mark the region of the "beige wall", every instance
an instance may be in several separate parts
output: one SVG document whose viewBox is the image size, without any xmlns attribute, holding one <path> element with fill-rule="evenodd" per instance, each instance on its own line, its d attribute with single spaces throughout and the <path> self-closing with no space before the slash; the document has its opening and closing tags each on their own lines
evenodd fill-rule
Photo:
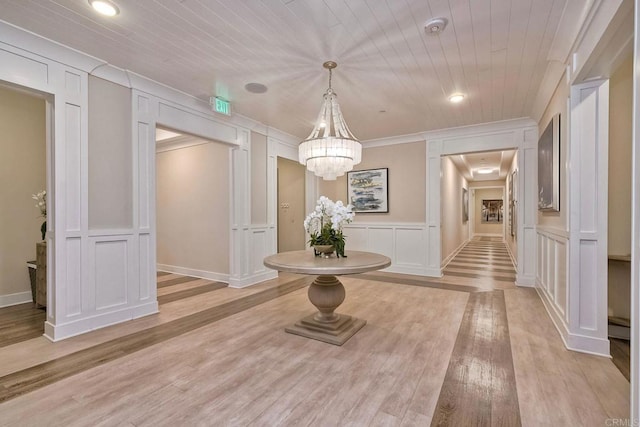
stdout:
<svg viewBox="0 0 640 427">
<path fill-rule="evenodd" d="M 252 131 L 251 136 L 251 218 L 252 224 L 267 224 L 267 219 L 267 140 L 266 136 Z"/>
<path fill-rule="evenodd" d="M 461 174 L 453 162 L 449 157 L 442 157 L 441 202 L 441 211 L 442 259 L 444 260 L 452 254 L 464 243 L 469 239 L 469 221 L 463 221 L 462 202 L 462 188 L 468 188 L 466 180 Z"/>
<path fill-rule="evenodd" d="M 186 148 L 157 153 L 157 262 L 161 264 L 225 274 L 229 274 L 229 232 L 230 228 L 229 219 L 229 148 L 225 145 L 213 142 Z"/>
<path fill-rule="evenodd" d="M 363 149 L 362 162 L 353 169 L 360 170 L 383 168 L 389 168 L 389 213 L 361 213 L 356 215 L 354 222 L 394 222 L 398 223 L 409 222 L 425 223 L 426 219 L 426 142 L 419 142 Z M 334 181 L 321 181 L 319 185 L 319 195 L 325 195 L 333 200 L 347 201 L 347 183 L 345 175 Z"/>
<path fill-rule="evenodd" d="M 4 87 L 0 86 L 0 162 L 0 225 L 0 295 L 6 295 L 22 292 L 30 292 L 30 285 L 26 261 L 35 259 L 35 244 L 41 240 L 40 227 L 43 221 L 31 195 L 46 189 L 46 152 L 45 101 Z"/>
<path fill-rule="evenodd" d="M 306 216 L 305 207 L 305 167 L 299 163 L 279 157 L 277 165 L 278 169 L 278 252 L 283 252 L 288 251 L 305 249 L 306 236 L 303 223 Z"/>
<path fill-rule="evenodd" d="M 132 180 L 133 172 L 131 124 L 131 91 L 127 88 L 89 75 L 88 131 L 89 135 L 88 150 L 89 229 L 114 229 L 131 228 L 133 224 L 133 185 Z"/>
<path fill-rule="evenodd" d="M 512 161 L 512 163 L 509 169 L 508 176 L 506 180 L 505 191 L 505 231 L 506 235 L 505 240 L 514 258 L 517 259 L 517 230 L 515 237 L 511 235 L 510 221 L 509 194 L 510 189 L 509 186 L 510 181 L 509 178 L 515 169 L 517 171 L 518 153 L 516 152 Z M 517 224 L 522 218 L 518 218 L 516 213 L 516 222 L 514 225 L 517 229 Z M 514 196 L 517 202 L 519 195 L 515 190 Z M 517 182 L 514 180 L 513 186 L 517 188 Z M 517 209 L 517 203 L 514 207 L 514 214 Z M 517 180 L 520 180 L 519 174 L 517 174 Z"/>
<path fill-rule="evenodd" d="M 502 224 L 487 224 L 481 222 L 482 204 L 483 199 L 504 199 L 503 194 L 503 189 L 499 188 L 476 188 L 474 191 L 475 196 L 474 207 L 474 233 L 482 235 L 485 234 L 503 235 L 504 219 Z"/>
<path fill-rule="evenodd" d="M 546 226 L 558 228 L 563 230 L 567 230 L 568 184 L 567 157 L 568 135 L 568 120 L 567 101 L 569 94 L 569 88 L 566 82 L 565 76 L 563 76 L 550 101 L 538 125 L 540 136 L 555 114 L 561 113 L 560 129 L 560 212 L 544 212 L 538 211 L 538 224 Z"/>
<path fill-rule="evenodd" d="M 631 251 L 631 187 L 632 181 L 631 168 L 632 146 L 632 103 L 633 81 L 633 59 L 630 55 L 614 73 L 610 78 L 609 133 L 609 173 L 608 196 L 609 200 L 608 209 L 608 254 L 613 255 L 630 255 Z"/>
<path fill-rule="evenodd" d="M 609 171 L 608 194 L 608 254 L 616 256 L 626 256 L 631 254 L 631 227 L 632 143 L 632 104 L 633 82 L 633 59 L 630 55 L 619 67 L 610 78 L 609 133 Z M 623 261 L 610 260 L 608 264 L 608 315 L 630 319 L 630 312 L 631 278 L 630 273 L 631 263 Z"/>
</svg>

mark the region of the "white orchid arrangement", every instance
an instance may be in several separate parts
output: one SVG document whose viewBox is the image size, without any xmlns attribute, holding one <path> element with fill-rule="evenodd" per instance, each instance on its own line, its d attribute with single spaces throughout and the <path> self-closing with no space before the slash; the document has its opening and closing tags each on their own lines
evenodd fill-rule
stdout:
<svg viewBox="0 0 640 427">
<path fill-rule="evenodd" d="M 41 226 L 41 230 L 42 240 L 46 239 L 45 238 L 47 228 L 47 224 L 46 220 L 47 216 L 46 189 L 40 192 L 32 195 L 32 199 L 36 200 L 36 205 L 34 206 L 40 210 L 40 216 L 44 218 L 44 222 Z"/>
<path fill-rule="evenodd" d="M 351 205 L 344 205 L 342 201 L 334 202 L 325 196 L 321 196 L 317 202 L 315 210 L 308 215 L 304 221 L 304 228 L 310 236 L 309 245 L 330 245 L 334 246 L 338 257 L 344 257 L 344 250 L 345 242 L 342 230 L 343 226 L 352 222 L 355 215 Z"/>
</svg>

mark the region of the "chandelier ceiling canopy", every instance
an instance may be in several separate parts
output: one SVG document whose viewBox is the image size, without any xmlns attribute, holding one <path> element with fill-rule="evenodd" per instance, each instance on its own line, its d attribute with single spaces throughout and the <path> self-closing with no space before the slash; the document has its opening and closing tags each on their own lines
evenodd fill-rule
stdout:
<svg viewBox="0 0 640 427">
<path fill-rule="evenodd" d="M 331 85 L 332 70 L 337 67 L 337 63 L 333 61 L 327 61 L 322 66 L 329 70 L 329 86 L 323 97 L 323 102 L 315 125 L 309 136 L 299 144 L 299 162 L 307 167 L 307 169 L 326 180 L 334 180 L 348 171 L 352 170 L 354 165 L 360 163 L 362 147 L 358 140 L 352 134 L 343 118 L 337 99 L 337 95 L 333 91 Z"/>
</svg>

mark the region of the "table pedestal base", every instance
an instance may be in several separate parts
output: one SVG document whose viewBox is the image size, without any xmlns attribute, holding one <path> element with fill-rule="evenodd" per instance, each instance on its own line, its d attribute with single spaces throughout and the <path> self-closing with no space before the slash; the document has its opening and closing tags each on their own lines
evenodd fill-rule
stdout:
<svg viewBox="0 0 640 427">
<path fill-rule="evenodd" d="M 286 332 L 340 346 L 348 340 L 359 330 L 366 324 L 366 320 L 355 318 L 351 316 L 335 313 L 339 317 L 338 321 L 332 323 L 318 322 L 315 314 L 307 316 L 299 321 L 294 325 L 285 328 Z"/>
<path fill-rule="evenodd" d="M 336 314 L 335 310 L 345 299 L 345 290 L 343 285 L 334 275 L 319 275 L 309 287 L 308 292 L 309 301 L 319 310 L 313 315 L 307 316 L 292 326 L 285 328 L 286 332 L 340 346 L 344 343 L 366 324 L 366 321 L 342 314 Z"/>
</svg>

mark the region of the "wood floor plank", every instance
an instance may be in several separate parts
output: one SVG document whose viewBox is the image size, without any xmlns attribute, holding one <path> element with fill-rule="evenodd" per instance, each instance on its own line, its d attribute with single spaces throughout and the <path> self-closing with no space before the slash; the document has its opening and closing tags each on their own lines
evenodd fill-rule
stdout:
<svg viewBox="0 0 640 427">
<path fill-rule="evenodd" d="M 483 291 L 484 289 L 477 287 L 468 286 L 451 284 L 439 281 L 419 279 L 395 278 L 373 273 L 366 273 L 362 274 L 352 276 L 354 277 L 358 277 L 369 280 L 390 283 L 396 283 L 406 285 L 428 287 L 436 289 L 443 289 L 461 292 L 474 292 Z"/>
<path fill-rule="evenodd" d="M 162 295 L 157 297 L 157 299 L 159 304 L 164 304 L 182 299 L 200 295 L 204 293 L 210 292 L 227 287 L 227 283 L 215 282 L 210 282 L 199 286 L 175 292 Z"/>
<path fill-rule="evenodd" d="M 261 300 L 263 285 L 242 289 L 223 288 L 164 304 L 161 313 L 57 343 L 30 342 L 9 347 L 0 358 L 0 391 L 33 390 L 0 403 L 0 424 L 30 426 L 46 424 L 71 426 L 102 425 L 144 426 L 149 425 L 408 425 L 520 425 L 514 419 L 514 400 L 523 425 L 604 425 L 606 418 L 628 418 L 629 386 L 610 360 L 566 351 L 536 292 L 488 277 L 476 278 L 445 275 L 438 279 L 380 272 L 343 277 L 348 296 L 338 311 L 368 320 L 368 324 L 341 348 L 284 333 L 284 327 L 315 311 L 301 286 L 293 284 L 301 277 L 288 274 L 289 287 L 273 287 L 270 301 L 231 302 L 252 295 Z M 504 273 L 491 257 L 474 259 L 458 270 L 467 273 Z M 168 295 L 205 286 L 204 278 L 164 287 L 157 294 Z M 16 355 L 31 359 L 29 354 L 46 354 L 50 361 L 33 366 L 16 363 Z M 471 352 L 465 360 L 456 353 L 461 341 Z M 489 399 L 466 399 L 462 395 L 475 392 Z M 159 284 L 179 277 L 171 274 L 159 277 Z M 449 415 L 449 423 L 442 423 L 441 412 Z M 450 418 L 462 414 L 463 423 Z M 486 239 L 494 247 L 503 243 Z M 277 279 L 268 286 L 285 283 Z M 449 398 L 454 403 L 440 405 Z"/>
<path fill-rule="evenodd" d="M 492 272 L 509 273 L 514 274 L 516 273 L 515 269 L 511 268 L 495 268 L 483 266 L 476 266 L 460 264 L 452 261 L 447 266 L 447 268 L 462 269 L 470 270 L 487 271 Z"/>
<path fill-rule="evenodd" d="M 546 311 L 542 302 L 534 289 L 519 288 L 504 291 L 512 346 L 514 366 L 523 425 L 563 425 L 604 426 L 609 418 L 625 419 L 629 417 L 629 383 L 609 359 L 570 351 L 566 349 L 552 322 L 546 316 Z"/>
<path fill-rule="evenodd" d="M 167 295 L 171 293 L 185 290 L 201 286 L 208 283 L 210 283 L 213 281 L 206 279 L 200 279 L 196 280 L 187 282 L 180 284 L 174 285 L 167 287 L 157 289 L 157 296 Z"/>
<path fill-rule="evenodd" d="M 46 310 L 42 308 L 36 308 L 33 303 L 22 304 L 0 308 L 0 348 L 5 347 L 41 336 L 44 332 L 44 323 L 46 319 Z"/>
<path fill-rule="evenodd" d="M 464 277 L 479 279 L 491 279 L 499 281 L 512 282 L 516 279 L 514 275 L 507 276 L 509 275 L 489 275 L 477 274 L 471 273 L 459 272 L 449 269 L 445 269 L 444 273 L 449 276 L 453 276 Z"/>
<path fill-rule="evenodd" d="M 477 258 L 471 258 L 462 256 L 458 256 L 454 259 L 456 263 L 485 264 L 483 265 L 499 266 L 512 267 L 513 263 L 509 260 L 510 261 L 505 261 L 489 260 L 485 257 Z"/>
<path fill-rule="evenodd" d="M 158 281 L 157 287 L 162 288 L 179 284 L 200 279 L 200 278 L 188 276 L 182 276 L 176 278 L 164 281 Z"/>
<path fill-rule="evenodd" d="M 515 426 L 521 425 L 508 325 L 503 290 L 470 294 L 468 302 L 431 425 L 436 426 L 461 426 L 465 425 L 488 426 L 494 425 Z"/>
<path fill-rule="evenodd" d="M 284 284 L 277 287 L 265 290 L 259 293 L 190 315 L 165 324 L 115 339 L 75 353 L 24 370 L 0 377 L 0 402 L 3 402 L 65 378 L 87 370 L 123 356 L 167 340 L 252 307 L 306 286 L 310 283 L 311 279 L 306 277 L 296 281 Z"/>
</svg>

